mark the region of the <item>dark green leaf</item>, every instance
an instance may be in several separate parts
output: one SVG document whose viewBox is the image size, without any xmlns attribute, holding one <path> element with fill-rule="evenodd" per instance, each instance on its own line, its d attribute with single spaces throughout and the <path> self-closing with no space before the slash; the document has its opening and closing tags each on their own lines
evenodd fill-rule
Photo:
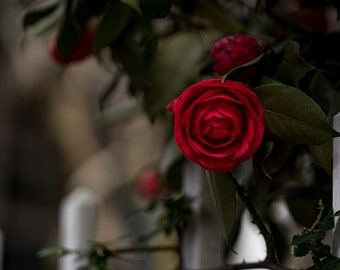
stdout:
<svg viewBox="0 0 340 270">
<path fill-rule="evenodd" d="M 121 2 L 126 4 L 128 5 L 135 10 L 140 14 L 141 14 L 141 12 L 139 4 L 139 0 L 121 0 Z"/>
<path fill-rule="evenodd" d="M 243 74 L 248 71 L 252 69 L 253 67 L 258 65 L 266 59 L 269 53 L 270 52 L 265 52 L 267 53 L 263 53 L 256 58 L 243 65 L 237 67 L 228 72 L 227 74 L 222 77 L 222 81 L 226 80 L 232 80 Z"/>
<path fill-rule="evenodd" d="M 289 145 L 278 142 L 274 142 L 270 141 L 265 143 L 264 148 L 262 160 L 261 164 L 261 168 L 268 178 L 272 178 L 272 175 L 279 171 L 285 164 L 289 158 L 292 150 L 292 145 Z"/>
<path fill-rule="evenodd" d="M 290 249 L 290 253 L 294 256 L 297 257 L 301 257 L 306 256 L 309 252 L 310 250 L 308 244 L 303 243 L 299 245 L 291 245 Z"/>
<path fill-rule="evenodd" d="M 328 232 L 326 231 L 330 230 L 334 228 L 334 218 L 333 211 L 330 211 L 323 220 L 320 221 L 317 227 L 317 229 L 323 232 Z"/>
<path fill-rule="evenodd" d="M 168 15 L 169 12 L 173 3 L 173 0 L 140 0 L 139 2 L 140 8 L 143 14 L 150 17 L 155 18 L 162 18 Z"/>
<path fill-rule="evenodd" d="M 204 0 L 200 0 L 195 2 L 195 14 L 200 17 L 201 17 L 210 21 L 217 27 L 225 31 L 230 34 L 243 32 L 247 32 L 246 26 L 240 23 L 230 16 L 226 14 L 224 9 L 218 4 L 218 1 Z"/>
<path fill-rule="evenodd" d="M 266 117 L 266 132 L 272 137 L 287 143 L 296 144 L 323 144 L 339 134 L 333 129 L 326 116 L 315 102 L 300 90 L 293 87 L 282 85 L 273 85 L 260 86 L 254 89 L 255 92 L 258 96 L 264 108 Z"/>
<path fill-rule="evenodd" d="M 334 257 L 335 256 L 330 256 L 326 258 L 322 261 L 323 266 L 322 269 L 325 270 L 340 270 L 340 258 Z"/>
<path fill-rule="evenodd" d="M 314 161 L 316 165 L 317 165 L 323 169 L 327 172 L 329 176 L 332 176 L 333 168 L 333 144 L 332 140 L 330 140 L 323 144 L 319 145 L 309 145 L 309 148 Z"/>
<path fill-rule="evenodd" d="M 40 20 L 46 17 L 51 15 L 51 13 L 63 2 L 60 0 L 47 0 L 49 1 L 44 1 L 30 7 L 25 10 L 22 16 L 22 24 L 24 29 L 31 26 L 36 23 Z"/>
<path fill-rule="evenodd" d="M 39 251 L 37 254 L 40 257 L 44 257 L 52 255 L 59 255 L 57 256 L 61 257 L 70 253 L 71 253 L 71 251 L 65 248 L 58 246 L 49 246 L 51 247 L 47 247 Z"/>
<path fill-rule="evenodd" d="M 105 10 L 102 18 L 100 22 L 96 31 L 95 39 L 94 43 L 94 47 L 93 49 L 95 54 L 99 54 L 102 49 L 107 46 L 116 41 L 122 34 L 127 27 L 129 23 L 132 18 L 133 13 L 133 9 L 129 6 L 119 1 L 109 1 L 109 3 Z"/>
<path fill-rule="evenodd" d="M 23 44 L 27 43 L 28 42 L 33 38 L 42 34 L 50 30 L 54 27 L 55 27 L 62 17 L 64 11 L 65 5 L 64 3 L 60 3 L 48 16 L 46 16 L 39 18 L 36 22 L 25 29 L 25 35 L 23 40 Z"/>
<path fill-rule="evenodd" d="M 205 65 L 205 61 L 202 57 L 204 54 L 204 46 L 200 35 L 196 32 L 191 32 L 179 32 L 169 37 L 159 48 L 150 67 L 150 80 L 151 84 L 145 88 L 145 107 L 150 117 L 154 118 L 158 112 L 164 110 L 166 106 L 171 100 L 175 98 L 188 86 L 196 81 L 201 70 Z"/>
<path fill-rule="evenodd" d="M 177 164 L 184 158 L 183 153 L 178 147 L 173 137 L 168 143 L 162 156 L 161 161 L 160 159 L 159 170 L 161 175 L 162 181 L 168 187 L 172 187 L 176 188 L 180 183 L 178 183 L 180 179 L 176 177 L 178 179 L 173 179 L 174 176 L 177 175 L 177 169 L 182 167 Z"/>
<path fill-rule="evenodd" d="M 236 199 L 236 191 L 234 185 L 233 180 L 230 174 L 228 173 L 207 172 L 207 176 L 209 183 L 212 197 L 215 207 L 222 231 L 227 242 L 229 245 L 229 236 L 233 228 L 236 221 L 237 204 Z"/>
<path fill-rule="evenodd" d="M 313 75 L 309 82 L 309 84 L 307 93 L 311 98 L 317 102 L 320 107 L 325 113 L 326 114 L 328 114 L 332 104 L 336 95 L 336 92 L 333 85 L 328 81 L 322 73 L 318 71 L 314 72 L 313 71 Z"/>
<path fill-rule="evenodd" d="M 325 232 L 317 230 L 311 231 L 306 230 L 302 232 L 295 235 L 294 236 L 292 241 L 292 245 L 294 245 L 298 246 L 308 241 L 315 241 L 322 240 L 325 236 Z"/>
<path fill-rule="evenodd" d="M 78 43 L 82 36 L 85 30 L 85 27 L 80 25 L 72 12 L 72 0 L 67 0 L 65 9 L 59 30 L 58 32 L 57 43 L 58 52 L 63 56 L 67 56 L 71 53 Z"/>
<path fill-rule="evenodd" d="M 289 85 L 298 87 L 301 79 L 309 72 L 316 69 L 304 60 L 300 55 L 300 45 L 296 42 L 288 41 L 284 48 L 284 53 L 282 61 L 276 74 L 275 78 Z"/>
</svg>

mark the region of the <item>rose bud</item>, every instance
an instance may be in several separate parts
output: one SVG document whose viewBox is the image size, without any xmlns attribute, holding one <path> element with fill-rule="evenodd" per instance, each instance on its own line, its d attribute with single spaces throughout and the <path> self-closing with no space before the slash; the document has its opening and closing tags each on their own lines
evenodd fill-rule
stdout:
<svg viewBox="0 0 340 270">
<path fill-rule="evenodd" d="M 197 163 L 207 171 L 226 172 L 230 171 L 242 162 L 247 160 L 252 157 L 261 144 L 264 132 L 265 120 L 263 107 L 255 93 L 245 85 L 241 83 L 227 80 L 222 83 L 220 79 L 209 79 L 194 84 L 185 89 L 179 97 L 171 102 L 167 107 L 174 115 L 174 135 L 176 142 L 186 158 L 191 161 Z"/>
<path fill-rule="evenodd" d="M 140 175 L 140 176 L 138 180 L 138 189 L 141 195 L 146 198 L 152 200 L 157 199 L 159 196 L 161 192 L 160 176 L 158 172 L 156 170 L 150 169 L 145 171 Z"/>
<path fill-rule="evenodd" d="M 94 32 L 90 30 L 86 30 L 81 38 L 75 47 L 72 51 L 68 56 L 62 56 L 58 50 L 57 46 L 56 37 L 52 42 L 49 51 L 54 60 L 60 64 L 64 65 L 82 60 L 92 54 L 92 49 L 94 38 Z"/>
<path fill-rule="evenodd" d="M 211 51 L 211 57 L 214 59 L 213 70 L 220 76 L 224 75 L 234 68 L 242 65 L 252 60 L 258 56 L 261 50 L 260 49 L 257 39 L 251 36 L 243 34 L 237 34 L 228 36 L 215 43 Z"/>
</svg>

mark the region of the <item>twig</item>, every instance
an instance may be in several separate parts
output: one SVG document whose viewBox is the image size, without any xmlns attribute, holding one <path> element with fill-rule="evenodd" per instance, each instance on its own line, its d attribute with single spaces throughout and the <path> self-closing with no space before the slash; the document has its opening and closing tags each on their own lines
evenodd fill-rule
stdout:
<svg viewBox="0 0 340 270">
<path fill-rule="evenodd" d="M 259 228 L 261 234 L 263 235 L 267 250 L 267 255 L 265 259 L 261 264 L 265 263 L 268 265 L 278 265 L 278 260 L 276 256 L 276 254 L 274 242 L 271 234 L 266 227 L 259 216 L 253 204 L 249 195 L 246 191 L 244 187 L 238 184 L 237 179 L 233 178 L 234 183 L 237 193 L 240 198 L 244 203 L 246 207 L 253 219 L 254 224 Z M 283 268 L 266 268 L 269 269 L 285 269 Z M 228 268 L 231 269 L 243 269 L 241 268 Z M 255 268 L 257 267 L 252 267 Z"/>
<path fill-rule="evenodd" d="M 201 269 L 184 269 L 187 270 L 233 270 L 250 269 L 254 269 L 261 268 L 273 270 L 298 270 L 296 269 L 288 268 L 277 264 L 275 263 L 272 264 L 265 261 L 260 261 L 262 262 L 247 263 L 243 263 L 230 265 L 226 265 L 222 267 L 217 268 Z"/>
</svg>

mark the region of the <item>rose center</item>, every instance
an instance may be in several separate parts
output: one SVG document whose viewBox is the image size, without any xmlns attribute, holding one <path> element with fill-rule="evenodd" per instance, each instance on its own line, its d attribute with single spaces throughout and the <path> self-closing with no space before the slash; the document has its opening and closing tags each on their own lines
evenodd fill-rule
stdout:
<svg viewBox="0 0 340 270">
<path fill-rule="evenodd" d="M 202 136 L 211 139 L 222 140 L 220 139 L 228 140 L 230 137 L 232 132 L 233 126 L 233 121 L 229 118 L 219 118 L 215 116 L 213 116 L 208 120 L 202 121 Z"/>
</svg>

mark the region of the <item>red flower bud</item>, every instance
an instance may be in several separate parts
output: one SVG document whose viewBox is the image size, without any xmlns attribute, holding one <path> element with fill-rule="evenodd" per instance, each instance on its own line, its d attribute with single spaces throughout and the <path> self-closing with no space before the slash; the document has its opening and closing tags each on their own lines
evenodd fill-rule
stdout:
<svg viewBox="0 0 340 270">
<path fill-rule="evenodd" d="M 260 51 L 257 39 L 251 36 L 242 34 L 238 34 L 234 35 L 228 36 L 215 43 L 213 47 L 211 52 L 211 56 L 214 60 L 213 70 L 220 76 L 224 75 L 234 68 L 242 65 L 252 60 L 258 56 Z"/>
<path fill-rule="evenodd" d="M 62 56 L 58 50 L 57 46 L 56 37 L 51 44 L 50 49 L 50 54 L 53 58 L 54 60 L 60 64 L 65 65 L 70 63 L 79 61 L 83 59 L 92 54 L 92 49 L 94 38 L 94 32 L 89 30 L 86 30 L 81 38 L 78 43 L 73 50 L 68 56 Z"/>
<path fill-rule="evenodd" d="M 149 199 L 153 200 L 157 198 L 158 198 L 161 192 L 160 178 L 159 173 L 155 170 L 151 169 L 143 172 L 140 176 L 138 180 L 138 189 L 141 195 L 146 198 Z"/>
</svg>

